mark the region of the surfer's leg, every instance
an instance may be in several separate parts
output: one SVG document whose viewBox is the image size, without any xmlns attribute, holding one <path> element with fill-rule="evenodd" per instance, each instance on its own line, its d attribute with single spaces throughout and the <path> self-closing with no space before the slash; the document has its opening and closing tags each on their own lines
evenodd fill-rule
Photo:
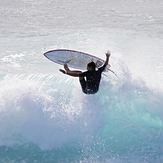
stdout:
<svg viewBox="0 0 163 163">
<path fill-rule="evenodd" d="M 79 77 L 80 84 L 82 89 L 83 93 L 87 94 L 86 86 L 86 82 L 84 78 L 85 77 Z"/>
</svg>

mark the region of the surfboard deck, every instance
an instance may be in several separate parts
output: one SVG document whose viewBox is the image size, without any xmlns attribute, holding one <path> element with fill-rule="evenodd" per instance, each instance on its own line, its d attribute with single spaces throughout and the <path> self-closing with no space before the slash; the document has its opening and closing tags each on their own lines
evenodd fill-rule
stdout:
<svg viewBox="0 0 163 163">
<path fill-rule="evenodd" d="M 98 68 L 102 66 L 105 62 L 105 61 L 100 58 L 97 57 L 89 54 L 77 51 L 64 49 L 55 49 L 57 50 L 52 50 L 45 53 L 44 54 L 45 57 L 54 62 L 58 64 L 62 65 L 66 62 L 69 67 L 81 70 L 86 70 L 88 61 L 89 62 L 92 61 L 96 64 L 96 68 Z M 108 71 L 111 66 L 108 64 L 105 70 L 106 71 Z"/>
</svg>

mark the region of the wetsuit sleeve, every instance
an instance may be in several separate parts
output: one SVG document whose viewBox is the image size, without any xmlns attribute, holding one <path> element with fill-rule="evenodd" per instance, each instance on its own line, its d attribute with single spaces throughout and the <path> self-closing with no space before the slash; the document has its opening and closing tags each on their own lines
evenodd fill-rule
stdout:
<svg viewBox="0 0 163 163">
<path fill-rule="evenodd" d="M 105 70 L 106 66 L 105 64 L 97 70 L 101 71 L 99 72 L 103 72 Z"/>
<path fill-rule="evenodd" d="M 81 77 L 87 76 L 87 70 L 86 72 L 81 73 L 80 72 L 79 77 Z"/>
</svg>

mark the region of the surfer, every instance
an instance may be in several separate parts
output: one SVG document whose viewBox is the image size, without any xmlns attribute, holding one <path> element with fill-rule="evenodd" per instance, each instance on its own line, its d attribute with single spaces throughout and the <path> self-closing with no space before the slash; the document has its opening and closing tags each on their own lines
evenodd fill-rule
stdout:
<svg viewBox="0 0 163 163">
<path fill-rule="evenodd" d="M 94 62 L 92 61 L 87 64 L 87 71 L 84 72 L 80 71 L 71 71 L 68 67 L 66 63 L 64 64 L 64 68 L 65 70 L 60 69 L 60 73 L 61 71 L 64 75 L 65 74 L 75 77 L 79 77 L 80 85 L 81 83 L 82 91 L 86 94 L 93 94 L 97 93 L 98 89 L 99 91 L 99 86 L 101 78 L 101 73 L 106 69 L 104 68 L 108 65 L 110 54 L 109 50 L 106 54 L 105 52 L 106 56 L 106 60 L 103 66 L 99 68 L 98 69 L 97 71 L 95 70 L 96 66 Z M 85 79 L 86 77 L 86 81 Z"/>
</svg>

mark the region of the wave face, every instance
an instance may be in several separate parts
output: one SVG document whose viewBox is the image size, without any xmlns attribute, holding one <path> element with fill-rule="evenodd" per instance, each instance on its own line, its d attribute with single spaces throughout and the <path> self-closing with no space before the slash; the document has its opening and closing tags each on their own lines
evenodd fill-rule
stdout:
<svg viewBox="0 0 163 163">
<path fill-rule="evenodd" d="M 98 93 L 94 95 L 84 95 L 81 91 L 78 80 L 66 76 L 48 75 L 19 75 L 7 76 L 6 74 L 1 82 L 0 99 L 0 104 L 1 108 L 0 113 L 0 142 L 1 158 L 2 162 L 11 161 L 20 162 L 24 161 L 29 162 L 36 160 L 40 162 L 111 162 L 160 162 L 163 160 L 162 155 L 163 148 L 161 143 L 163 139 L 163 106 L 162 102 L 163 98 L 163 94 L 159 92 L 148 88 L 143 81 L 139 81 L 134 80 L 128 76 L 119 82 L 111 82 L 109 78 L 104 75 Z"/>
</svg>

